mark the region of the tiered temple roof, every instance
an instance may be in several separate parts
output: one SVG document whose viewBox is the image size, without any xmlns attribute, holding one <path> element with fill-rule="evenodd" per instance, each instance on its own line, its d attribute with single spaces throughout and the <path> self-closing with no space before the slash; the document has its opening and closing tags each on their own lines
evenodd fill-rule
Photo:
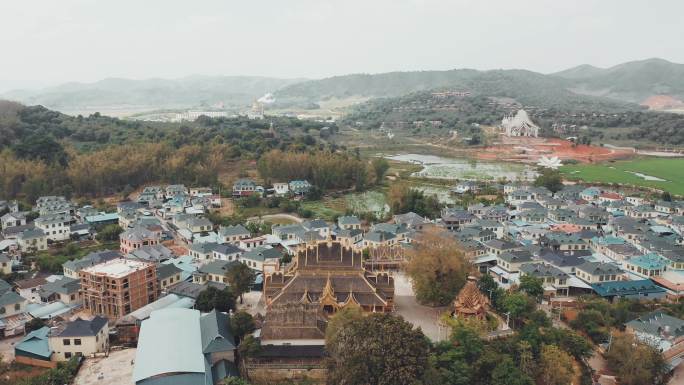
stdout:
<svg viewBox="0 0 684 385">
<path fill-rule="evenodd" d="M 489 308 L 490 304 L 489 300 L 486 296 L 482 294 L 473 278 L 469 277 L 468 281 L 459 293 L 454 303 L 455 313 L 453 314 L 457 317 L 476 317 L 480 319 L 484 318 Z"/>
<path fill-rule="evenodd" d="M 265 277 L 264 291 L 267 305 L 271 308 L 277 304 L 291 303 L 318 304 L 328 315 L 346 306 L 360 306 L 366 311 L 389 311 L 393 310 L 394 280 L 388 273 L 370 273 L 363 268 L 362 253 L 346 247 L 338 242 L 330 241 L 318 241 L 302 247 L 296 255 L 293 267 L 285 272 L 276 272 Z"/>
</svg>

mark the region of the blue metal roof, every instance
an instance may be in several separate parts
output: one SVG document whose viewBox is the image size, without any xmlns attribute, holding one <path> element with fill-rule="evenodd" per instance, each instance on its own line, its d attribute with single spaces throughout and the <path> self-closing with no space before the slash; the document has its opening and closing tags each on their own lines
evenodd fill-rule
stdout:
<svg viewBox="0 0 684 385">
<path fill-rule="evenodd" d="M 36 356 L 44 359 L 49 360 L 52 354 L 48 341 L 48 335 L 50 328 L 46 326 L 33 331 L 26 335 L 15 347 L 15 355 L 32 356 Z"/>
<path fill-rule="evenodd" d="M 592 284 L 592 289 L 599 295 L 603 297 L 634 295 L 638 295 L 654 293 L 664 293 L 666 290 L 657 285 L 649 279 L 643 279 L 645 280 L 621 281 L 615 281 Z"/>
</svg>

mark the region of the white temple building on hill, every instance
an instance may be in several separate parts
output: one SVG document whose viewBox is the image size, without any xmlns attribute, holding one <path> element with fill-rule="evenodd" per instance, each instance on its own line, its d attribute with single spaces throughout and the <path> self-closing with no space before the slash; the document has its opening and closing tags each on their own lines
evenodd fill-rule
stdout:
<svg viewBox="0 0 684 385">
<path fill-rule="evenodd" d="M 519 109 L 515 116 L 509 115 L 506 116 L 502 119 L 501 126 L 507 136 L 512 137 L 516 136 L 531 137 L 538 137 L 540 128 L 531 121 L 526 111 Z"/>
</svg>

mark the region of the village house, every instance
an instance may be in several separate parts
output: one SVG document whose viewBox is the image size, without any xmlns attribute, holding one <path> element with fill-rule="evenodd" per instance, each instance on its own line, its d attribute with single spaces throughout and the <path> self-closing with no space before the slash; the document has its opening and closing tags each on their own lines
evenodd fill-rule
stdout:
<svg viewBox="0 0 684 385">
<path fill-rule="evenodd" d="M 545 263 L 526 263 L 520 266 L 520 276 L 531 276 L 542 280 L 545 293 L 548 293 L 552 295 L 567 296 L 569 293 L 568 279 L 570 278 L 568 274 L 556 267 Z"/>
<path fill-rule="evenodd" d="M 253 249 L 241 255 L 240 261 L 252 269 L 262 273 L 265 264 L 278 265 L 279 261 L 283 254 L 279 249 L 261 246 Z"/>
<path fill-rule="evenodd" d="M 109 350 L 109 331 L 107 318 L 96 316 L 91 320 L 86 320 L 79 318 L 73 321 L 62 324 L 59 327 L 51 329 L 48 335 L 49 346 L 53 353 L 52 359 L 56 361 L 67 361 L 73 357 L 86 357 L 96 353 L 103 353 Z"/>
<path fill-rule="evenodd" d="M 31 252 L 47 250 L 48 246 L 48 239 L 44 231 L 39 229 L 30 229 L 22 232 L 18 234 L 16 238 L 19 249 L 23 252 L 29 253 Z"/>
<path fill-rule="evenodd" d="M 238 243 L 238 247 L 241 249 L 246 250 L 248 251 L 258 247 L 263 246 L 266 242 L 266 238 L 265 236 L 262 236 L 258 237 L 241 239 Z"/>
<path fill-rule="evenodd" d="M 232 226 L 221 226 L 218 231 L 219 239 L 224 243 L 231 243 L 236 244 L 243 239 L 247 239 L 251 237 L 251 234 L 243 225 L 240 224 Z"/>
<path fill-rule="evenodd" d="M 652 300 L 666 297 L 666 290 L 659 286 L 649 279 L 642 279 L 644 280 L 615 281 L 601 282 L 590 284 L 596 294 L 611 302 L 617 299 Z"/>
<path fill-rule="evenodd" d="M 203 243 L 193 243 L 188 246 L 188 254 L 193 258 L 197 260 L 203 261 L 210 260 L 214 258 L 213 254 L 215 249 L 222 245 L 215 242 L 205 242 Z"/>
<path fill-rule="evenodd" d="M 81 303 L 80 286 L 80 280 L 71 278 L 65 276 L 52 282 L 48 282 L 41 286 L 39 293 L 41 301 L 44 303 L 61 302 L 67 305 L 75 305 Z"/>
<path fill-rule="evenodd" d="M 361 229 L 361 222 L 358 217 L 354 216 L 340 216 L 337 220 L 337 224 L 340 229 L 346 230 L 357 229 Z"/>
<path fill-rule="evenodd" d="M 309 193 L 313 186 L 309 182 L 305 180 L 294 180 L 290 181 L 288 186 L 291 193 L 297 196 L 301 196 Z"/>
<path fill-rule="evenodd" d="M 47 215 L 38 217 L 34 222 L 35 227 L 43 231 L 49 241 L 56 242 L 67 240 L 70 238 L 70 224 L 72 223 L 72 219 L 68 214 L 48 214 Z"/>
<path fill-rule="evenodd" d="M 273 190 L 275 195 L 278 196 L 284 196 L 288 194 L 289 192 L 289 184 L 287 183 L 273 183 Z"/>
<path fill-rule="evenodd" d="M 61 214 L 68 216 L 73 215 L 76 207 L 63 196 L 44 196 L 38 198 L 34 207 L 33 206 L 33 211 L 38 212 L 40 216 L 52 215 Z"/>
<path fill-rule="evenodd" d="M 240 259 L 241 255 L 243 255 L 244 251 L 238 247 L 234 245 L 230 244 L 220 244 L 212 247 L 212 258 L 215 260 L 231 261 Z"/>
<path fill-rule="evenodd" d="M 455 230 L 463 226 L 470 224 L 474 221 L 476 217 L 471 213 L 466 210 L 451 208 L 446 208 L 441 211 L 441 222 L 447 230 Z"/>
<path fill-rule="evenodd" d="M 639 219 L 651 219 L 656 218 L 661 214 L 652 207 L 653 206 L 647 205 L 640 205 L 638 206 L 633 206 L 625 208 L 625 215 L 632 218 Z"/>
<path fill-rule="evenodd" d="M 148 228 L 140 226 L 139 226 L 126 230 L 120 234 L 119 238 L 120 240 L 120 250 L 122 254 L 127 254 L 141 247 L 155 245 L 159 244 L 161 237 L 161 228 L 152 230 Z"/>
<path fill-rule="evenodd" d="M 577 277 L 590 284 L 594 283 L 610 281 L 615 281 L 623 279 L 624 272 L 617 266 L 611 263 L 599 262 L 586 262 L 576 267 L 575 273 Z"/>
<path fill-rule="evenodd" d="M 165 292 L 169 287 L 178 283 L 181 281 L 181 276 L 182 270 L 173 264 L 159 264 L 156 268 L 156 272 L 158 284 L 159 292 L 160 290 L 159 296 L 163 292 Z"/>
<path fill-rule="evenodd" d="M 52 358 L 52 351 L 49 346 L 48 337 L 50 331 L 49 327 L 45 326 L 43 327 L 32 331 L 25 336 L 15 345 L 14 354 L 16 363 L 20 364 L 51 368 L 56 367 L 56 362 L 51 360 Z"/>
<path fill-rule="evenodd" d="M 41 303 L 40 290 L 42 286 L 48 282 L 43 278 L 38 277 L 36 278 L 31 278 L 14 281 L 14 285 L 16 290 L 19 295 L 26 299 L 30 302 L 35 303 Z"/>
<path fill-rule="evenodd" d="M 336 238 L 334 238 L 346 247 L 357 247 L 363 239 L 364 235 L 362 230 L 358 229 L 341 229 L 336 231 Z"/>
<path fill-rule="evenodd" d="M 4 253 L 0 253 L 0 273 L 4 275 L 8 275 L 12 273 L 12 268 L 13 264 L 12 260 L 9 256 L 9 255 Z"/>
<path fill-rule="evenodd" d="M 249 179 L 242 178 L 237 180 L 233 185 L 232 192 L 233 197 L 237 198 L 249 196 L 256 193 L 257 187 L 256 183 Z"/>
<path fill-rule="evenodd" d="M 237 261 L 231 261 L 215 260 L 201 266 L 198 270 L 192 273 L 192 282 L 199 284 L 204 284 L 211 282 L 220 283 L 226 285 L 228 284 L 227 273 L 235 264 L 240 263 Z"/>
<path fill-rule="evenodd" d="M 430 223 L 429 220 L 413 212 L 402 214 L 393 216 L 393 221 L 394 223 L 405 227 L 409 229 L 418 231 L 423 229 L 426 225 Z"/>
<path fill-rule="evenodd" d="M 4 291 L 0 296 L 0 321 L 5 318 L 13 316 L 19 314 L 24 313 L 28 304 L 28 300 L 17 293 L 8 289 L 3 289 Z"/>
<path fill-rule="evenodd" d="M 570 233 L 550 232 L 539 238 L 539 244 L 543 247 L 547 247 L 553 250 L 559 250 L 563 251 L 570 250 L 588 250 L 589 246 L 581 237 L 578 233 Z"/>
<path fill-rule="evenodd" d="M 202 217 L 190 217 L 185 223 L 188 230 L 194 234 L 205 232 L 209 232 L 209 231 L 213 230 L 213 225 L 209 219 Z"/>
<path fill-rule="evenodd" d="M 193 187 L 189 189 L 189 192 L 190 196 L 195 197 L 202 197 L 214 195 L 211 187 Z"/>
<path fill-rule="evenodd" d="M 11 212 L 3 215 L 0 219 L 1 224 L 3 229 L 10 227 L 23 226 L 27 224 L 26 214 L 22 212 L 18 212 L 12 213 Z"/>
<path fill-rule="evenodd" d="M 636 256 L 624 261 L 625 269 L 643 278 L 648 278 L 656 276 L 661 276 L 667 269 L 670 262 L 669 260 L 655 253 L 651 253 L 640 256 Z"/>
<path fill-rule="evenodd" d="M 662 311 L 658 310 L 641 316 L 626 323 L 625 326 L 627 332 L 633 334 L 638 339 L 649 344 L 665 354 L 672 350 L 684 347 L 684 320 L 672 316 Z"/>
</svg>

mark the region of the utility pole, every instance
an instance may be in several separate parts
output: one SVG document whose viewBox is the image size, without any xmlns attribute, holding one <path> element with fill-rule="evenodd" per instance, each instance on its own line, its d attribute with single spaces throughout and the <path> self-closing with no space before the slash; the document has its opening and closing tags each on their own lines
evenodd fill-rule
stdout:
<svg viewBox="0 0 684 385">
<path fill-rule="evenodd" d="M 607 352 L 609 352 L 611 348 L 612 345 L 613 335 L 612 329 L 610 333 L 609 340 L 607 350 Z"/>
</svg>

